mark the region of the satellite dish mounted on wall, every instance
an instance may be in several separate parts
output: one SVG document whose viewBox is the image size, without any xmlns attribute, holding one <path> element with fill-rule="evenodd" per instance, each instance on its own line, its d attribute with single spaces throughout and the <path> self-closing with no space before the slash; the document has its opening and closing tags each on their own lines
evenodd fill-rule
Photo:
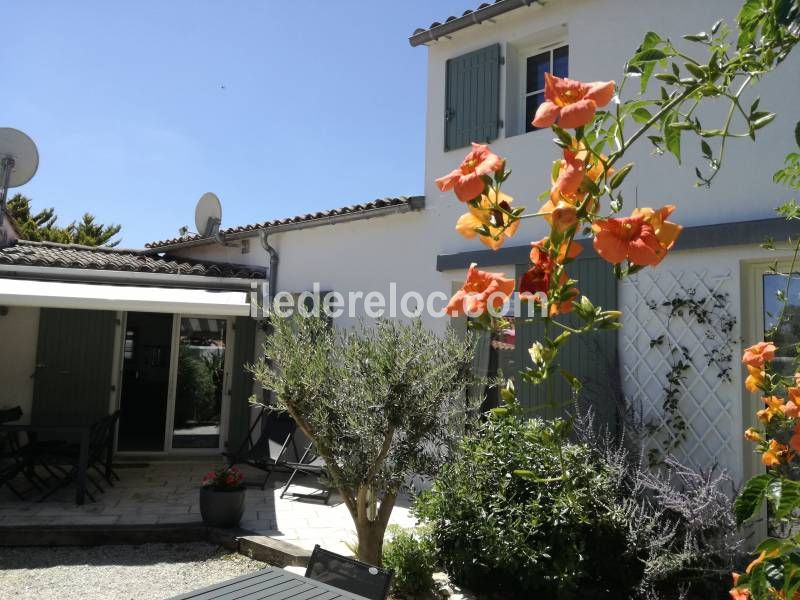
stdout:
<svg viewBox="0 0 800 600">
<path fill-rule="evenodd" d="M 4 222 L 7 194 L 8 189 L 21 186 L 30 181 L 37 171 L 39 160 L 38 150 L 31 138 L 19 130 L 11 128 L 0 128 L 0 227 Z M 5 242 L 5 237 L 1 237 L 0 242 Z M 0 230 L 0 236 L 4 236 L 2 228 Z"/>
<path fill-rule="evenodd" d="M 198 233 L 204 237 L 219 236 L 219 231 L 221 222 L 222 212 L 221 202 L 215 194 L 208 192 L 202 195 L 197 203 L 195 213 L 195 222 Z"/>
</svg>

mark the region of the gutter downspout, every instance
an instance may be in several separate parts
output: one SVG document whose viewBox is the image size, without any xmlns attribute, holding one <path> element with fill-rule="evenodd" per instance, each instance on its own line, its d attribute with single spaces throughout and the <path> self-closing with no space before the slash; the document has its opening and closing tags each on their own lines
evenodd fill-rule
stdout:
<svg viewBox="0 0 800 600">
<path fill-rule="evenodd" d="M 271 304 L 276 292 L 279 256 L 276 250 L 269 243 L 268 238 L 268 234 L 266 230 L 261 230 L 260 240 L 263 247 L 269 255 L 268 287 L 267 301 Z"/>
<path fill-rule="evenodd" d="M 269 317 L 271 313 L 272 302 L 276 293 L 279 257 L 278 253 L 273 246 L 270 245 L 268 239 L 269 235 L 266 230 L 262 229 L 259 236 L 262 246 L 269 255 L 268 289 L 265 301 L 267 304 L 263 312 L 266 319 L 265 335 L 272 335 L 272 328 L 269 322 Z M 274 390 L 264 390 L 262 392 L 265 403 L 272 406 L 275 406 L 275 397 Z M 265 356 L 265 360 L 271 360 Z"/>
</svg>

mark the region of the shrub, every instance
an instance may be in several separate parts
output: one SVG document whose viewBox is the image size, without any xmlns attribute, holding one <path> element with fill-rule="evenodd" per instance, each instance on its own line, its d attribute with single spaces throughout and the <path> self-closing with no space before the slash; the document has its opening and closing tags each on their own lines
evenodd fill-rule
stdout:
<svg viewBox="0 0 800 600">
<path fill-rule="evenodd" d="M 431 543 L 424 533 L 417 533 L 394 526 L 390 526 L 388 530 L 391 537 L 384 542 L 383 555 L 383 563 L 385 567 L 393 570 L 392 588 L 395 593 L 409 599 L 429 598 L 432 592 L 435 563 L 434 551 Z"/>
<path fill-rule="evenodd" d="M 629 523 L 629 546 L 635 548 L 645 568 L 635 594 L 635 598 L 671 600 L 681 598 L 700 599 L 726 597 L 730 582 L 729 573 L 743 557 L 742 539 L 736 529 L 733 508 L 733 482 L 725 472 L 716 469 L 698 470 L 683 464 L 672 456 L 666 456 L 658 469 L 648 468 L 641 447 L 642 431 L 630 423 L 626 435 L 616 438 L 596 426 L 593 412 L 576 409 L 575 429 L 578 441 L 588 447 L 615 475 L 617 492 L 616 501 Z"/>
<path fill-rule="evenodd" d="M 464 439 L 451 464 L 444 469 L 430 491 L 423 493 L 414 507 L 418 516 L 431 527 L 431 537 L 442 567 L 459 583 L 478 592 L 493 592 L 503 598 L 571 598 L 700 599 L 723 597 L 729 582 L 729 574 L 741 551 L 741 540 L 735 533 L 730 480 L 724 473 L 696 471 L 667 456 L 659 471 L 650 471 L 642 461 L 642 455 L 630 437 L 619 439 L 597 432 L 592 414 L 579 414 L 572 427 L 565 421 L 522 420 L 514 407 L 495 411 L 481 429 Z M 570 430 L 577 432 L 570 442 Z"/>
<path fill-rule="evenodd" d="M 495 412 L 477 433 L 465 437 L 453 462 L 444 468 L 430 490 L 422 494 L 415 505 L 416 515 L 431 526 L 431 537 L 443 567 L 458 583 L 478 592 L 493 592 L 502 598 L 563 597 L 625 598 L 641 579 L 642 565 L 628 545 L 628 522 L 614 501 L 617 490 L 615 474 L 587 446 L 568 442 L 569 425 L 563 421 L 522 420 L 513 410 Z"/>
</svg>

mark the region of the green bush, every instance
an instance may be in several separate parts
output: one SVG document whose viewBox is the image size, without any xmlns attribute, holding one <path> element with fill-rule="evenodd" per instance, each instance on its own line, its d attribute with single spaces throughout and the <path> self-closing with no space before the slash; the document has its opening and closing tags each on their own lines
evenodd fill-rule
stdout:
<svg viewBox="0 0 800 600">
<path fill-rule="evenodd" d="M 522 420 L 513 409 L 493 415 L 479 431 L 465 438 L 452 462 L 444 467 L 431 490 L 422 494 L 415 505 L 416 515 L 431 527 L 431 537 L 441 565 L 456 582 L 476 592 L 489 592 L 501 598 L 626 598 L 641 579 L 643 566 L 627 543 L 628 522 L 623 511 L 617 509 L 614 499 L 617 492 L 615 475 L 587 446 L 568 442 L 568 424 L 563 421 Z"/>
<path fill-rule="evenodd" d="M 429 539 L 423 534 L 415 535 L 412 531 L 403 529 L 397 526 L 389 526 L 390 537 L 384 542 L 383 555 L 383 566 L 393 570 L 392 588 L 395 593 L 409 599 L 427 598 L 431 596 L 433 585 L 432 577 L 434 572 L 435 560 L 433 549 Z"/>
</svg>

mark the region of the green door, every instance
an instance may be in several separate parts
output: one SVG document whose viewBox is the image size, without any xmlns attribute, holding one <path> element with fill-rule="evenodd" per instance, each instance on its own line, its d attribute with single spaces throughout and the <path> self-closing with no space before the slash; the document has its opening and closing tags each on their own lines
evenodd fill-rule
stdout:
<svg viewBox="0 0 800 600">
<path fill-rule="evenodd" d="M 599 421 L 608 423 L 614 431 L 620 392 L 617 351 L 617 330 L 608 330 L 572 337 L 561 350 L 558 360 L 561 367 L 579 378 L 583 386 L 580 393 L 580 402 L 589 404 L 593 407 Z M 595 305 L 608 309 L 618 308 L 617 283 L 610 264 L 597 257 L 575 260 L 568 267 L 569 276 L 578 280 L 578 287 Z M 557 373 L 550 385 L 552 402 L 548 401 L 546 384 L 533 385 L 517 380 L 516 384 L 520 401 L 533 417 L 554 418 L 562 415 L 565 409 L 572 410 L 572 393 L 570 384 Z M 544 335 L 543 324 L 524 324 L 516 328 L 515 363 L 524 366 L 531 362 L 527 351 L 533 343 Z M 577 325 L 580 321 L 573 315 L 559 318 L 569 325 Z M 528 264 L 517 265 L 517 278 L 527 269 Z M 551 331 L 551 337 L 557 334 Z"/>
<path fill-rule="evenodd" d="M 109 413 L 116 319 L 115 312 L 84 310 L 42 308 L 40 312 L 34 394 L 32 413 L 34 420 L 40 422 L 57 422 L 73 418 L 102 416 Z"/>
</svg>

